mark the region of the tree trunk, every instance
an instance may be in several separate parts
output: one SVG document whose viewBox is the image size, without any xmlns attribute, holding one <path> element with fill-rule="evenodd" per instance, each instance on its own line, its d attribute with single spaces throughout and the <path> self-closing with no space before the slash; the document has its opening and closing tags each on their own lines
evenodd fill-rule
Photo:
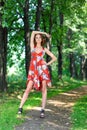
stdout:
<svg viewBox="0 0 87 130">
<path fill-rule="evenodd" d="M 70 77 L 74 77 L 72 78 L 77 77 L 76 67 L 75 66 L 75 62 L 74 53 L 72 51 L 69 55 L 69 58 L 70 62 L 69 67 Z M 69 48 L 71 48 L 71 44 L 70 43 L 72 36 L 72 31 L 69 27 L 67 35 L 68 47 Z"/>
<path fill-rule="evenodd" d="M 49 20 L 49 32 L 50 36 L 52 32 L 52 27 L 53 23 L 52 18 L 53 15 L 52 14 L 54 6 L 54 4 L 53 0 L 51 0 L 51 6 Z M 51 46 L 51 38 L 47 44 L 47 48 L 51 51 L 52 51 Z M 52 80 L 52 70 L 51 66 L 47 67 L 49 68 L 51 78 Z M 47 54 L 46 59 L 46 60 L 48 63 L 51 59 Z"/>
<path fill-rule="evenodd" d="M 75 76 L 75 64 L 74 55 L 75 54 L 71 53 L 69 55 L 70 62 L 69 67 L 70 73 L 70 77 L 74 78 Z"/>
<path fill-rule="evenodd" d="M 28 16 L 29 8 L 29 0 L 25 0 L 24 11 L 24 20 L 23 18 L 24 22 L 24 32 L 25 46 L 25 60 L 27 61 L 25 61 L 26 75 L 28 75 L 28 73 L 30 62 L 30 56 L 31 58 L 30 53 L 30 43 L 29 45 L 30 39 L 30 35 L 29 22 L 29 14 Z"/>
<path fill-rule="evenodd" d="M 6 91 L 7 90 L 6 77 L 6 65 L 7 59 L 6 61 L 7 51 L 7 29 L 2 27 L 2 13 L 0 13 L 0 91 Z M 3 0 L 1 3 L 0 1 L 0 10 L 4 5 Z"/>
<path fill-rule="evenodd" d="M 8 40 L 7 42 L 8 31 L 6 27 L 4 27 L 3 30 L 3 34 L 4 48 L 4 59 L 3 57 L 4 63 L 3 65 L 4 69 L 4 81 L 5 79 L 4 86 L 5 84 L 4 89 L 5 90 L 7 90 L 7 84 L 6 80 L 7 68 L 7 44 Z"/>
<path fill-rule="evenodd" d="M 46 21 L 43 10 L 42 12 L 42 17 L 43 25 L 43 29 L 46 33 L 47 28 L 46 27 Z"/>
<path fill-rule="evenodd" d="M 35 30 L 40 30 L 40 19 L 42 7 L 42 0 L 38 0 L 38 3 L 36 13 L 36 17 Z"/>
<path fill-rule="evenodd" d="M 87 81 L 87 59 L 86 57 L 85 67 L 86 79 Z"/>
<path fill-rule="evenodd" d="M 86 71 L 85 70 L 86 60 L 84 56 L 79 57 L 81 58 L 80 71 L 80 76 L 82 80 L 85 80 L 86 78 Z"/>
<path fill-rule="evenodd" d="M 60 80 L 62 77 L 62 42 L 61 45 L 57 45 L 58 53 L 58 76 Z"/>
<path fill-rule="evenodd" d="M 57 47 L 58 51 L 58 75 L 61 80 L 62 77 L 62 46 L 63 42 L 62 44 L 63 31 L 63 26 L 64 16 L 62 12 L 60 11 L 59 10 L 59 14 L 60 26 L 61 33 L 60 36 L 60 40 L 59 38 Z"/>
</svg>

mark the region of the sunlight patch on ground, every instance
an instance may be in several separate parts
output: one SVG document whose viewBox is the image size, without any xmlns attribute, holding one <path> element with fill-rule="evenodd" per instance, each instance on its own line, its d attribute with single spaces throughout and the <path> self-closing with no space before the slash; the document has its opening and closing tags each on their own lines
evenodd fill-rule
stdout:
<svg viewBox="0 0 87 130">
<path fill-rule="evenodd" d="M 19 95 L 16 97 L 21 100 L 23 98 Z"/>
<path fill-rule="evenodd" d="M 67 103 L 67 104 L 63 106 L 66 108 L 68 108 L 74 106 L 74 103 Z"/>
<path fill-rule="evenodd" d="M 40 111 L 41 109 L 41 107 L 33 107 L 32 110 L 35 110 Z"/>
<path fill-rule="evenodd" d="M 66 103 L 61 101 L 57 101 L 49 100 L 48 102 L 49 104 L 53 104 L 55 106 L 61 106 L 67 108 L 68 107 L 72 107 L 74 104 L 74 102 Z"/>
<path fill-rule="evenodd" d="M 48 103 L 53 104 L 55 106 L 60 105 L 64 105 L 66 103 L 59 101 L 49 100 Z"/>
<path fill-rule="evenodd" d="M 39 111 L 41 110 L 41 107 L 34 107 L 31 109 Z M 50 109 L 44 109 L 47 111 L 53 111 Z"/>
<path fill-rule="evenodd" d="M 30 110 L 32 107 L 33 106 L 27 105 L 27 108 L 25 105 L 26 110 Z"/>
<path fill-rule="evenodd" d="M 76 96 L 77 93 L 64 93 L 61 95 L 72 96 Z"/>
</svg>

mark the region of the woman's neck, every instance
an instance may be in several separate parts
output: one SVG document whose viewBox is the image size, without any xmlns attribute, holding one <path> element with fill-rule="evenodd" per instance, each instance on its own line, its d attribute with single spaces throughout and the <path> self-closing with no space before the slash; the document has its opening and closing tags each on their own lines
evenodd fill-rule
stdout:
<svg viewBox="0 0 87 130">
<path fill-rule="evenodd" d="M 43 46 L 39 45 L 36 45 L 37 48 L 41 48 Z"/>
</svg>

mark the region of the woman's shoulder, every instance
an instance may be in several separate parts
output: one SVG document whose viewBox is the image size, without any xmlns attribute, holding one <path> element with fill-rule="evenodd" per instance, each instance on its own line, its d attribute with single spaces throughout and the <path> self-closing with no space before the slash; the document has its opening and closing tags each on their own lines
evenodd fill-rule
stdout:
<svg viewBox="0 0 87 130">
<path fill-rule="evenodd" d="M 44 51 L 49 51 L 48 48 L 44 47 Z"/>
<path fill-rule="evenodd" d="M 44 49 L 45 53 L 49 54 L 47 55 L 52 55 L 52 53 L 49 49 L 45 47 Z"/>
<path fill-rule="evenodd" d="M 36 47 L 37 46 L 33 46 L 29 49 L 32 51 L 34 51 Z"/>
</svg>

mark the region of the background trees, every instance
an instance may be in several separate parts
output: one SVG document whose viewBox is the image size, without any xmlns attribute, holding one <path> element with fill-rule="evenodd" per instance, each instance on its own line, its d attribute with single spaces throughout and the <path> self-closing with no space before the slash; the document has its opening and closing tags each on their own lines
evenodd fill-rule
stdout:
<svg viewBox="0 0 87 130">
<path fill-rule="evenodd" d="M 87 17 L 86 19 L 87 14 L 86 7 L 87 9 L 87 4 L 86 0 L 77 0 L 79 1 L 71 0 L 73 1 L 68 0 L 64 1 L 60 0 L 34 0 L 36 1 L 30 0 L 4 0 L 6 1 L 2 0 L 0 2 L 0 90 L 3 91 L 7 88 L 6 85 L 6 70 L 7 72 L 7 76 L 13 74 L 17 74 L 21 75 L 18 77 L 26 77 L 28 70 L 30 58 L 30 48 L 29 44 L 31 31 L 34 30 L 38 30 L 45 31 L 51 34 L 52 35 L 51 44 L 49 42 L 48 45 L 49 49 L 56 55 L 58 59 L 57 63 L 53 64 L 50 69 L 51 70 L 52 68 L 52 73 L 53 77 L 62 78 L 63 75 L 67 75 L 67 76 L 84 80 L 87 79 L 87 41 L 86 37 L 87 33 Z M 47 57 L 47 62 L 49 59 L 49 57 Z"/>
</svg>

